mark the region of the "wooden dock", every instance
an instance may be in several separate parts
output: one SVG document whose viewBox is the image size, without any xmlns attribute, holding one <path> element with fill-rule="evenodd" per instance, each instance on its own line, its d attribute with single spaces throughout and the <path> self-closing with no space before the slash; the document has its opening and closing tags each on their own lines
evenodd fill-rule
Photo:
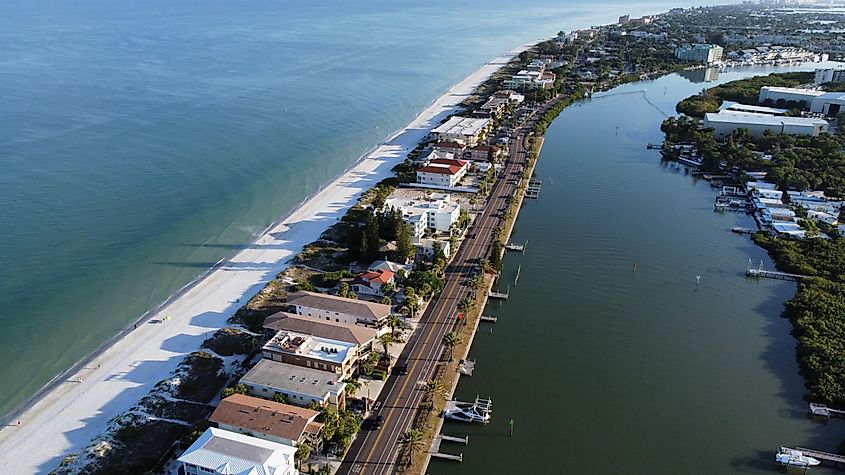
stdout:
<svg viewBox="0 0 845 475">
<path fill-rule="evenodd" d="M 542 186 L 542 181 L 538 179 L 531 179 L 528 184 L 525 191 L 525 198 L 534 199 L 538 199 Z"/>
<path fill-rule="evenodd" d="M 528 241 L 526 240 L 527 241 L 523 244 L 515 243 L 509 243 L 504 246 L 508 250 L 516 251 L 525 253 L 524 252 L 527 246 Z"/>
<path fill-rule="evenodd" d="M 488 316 L 482 315 L 479 319 L 483 322 L 497 323 L 497 317 L 493 316 Z"/>
<path fill-rule="evenodd" d="M 733 233 L 742 234 L 752 234 L 756 232 L 756 230 L 750 228 L 738 227 L 734 227 L 730 229 Z"/>
<path fill-rule="evenodd" d="M 490 290 L 488 294 L 489 299 L 490 298 L 507 300 L 509 296 L 509 289 L 508 291 L 504 293 L 491 290 Z"/>
<path fill-rule="evenodd" d="M 830 408 L 823 404 L 809 403 L 809 411 L 811 415 L 823 417 L 827 419 L 834 418 L 845 418 L 845 410 L 841 410 Z"/>
<path fill-rule="evenodd" d="M 461 360 L 458 367 L 458 372 L 463 375 L 472 376 L 476 365 L 476 360 Z"/>
<path fill-rule="evenodd" d="M 809 277 L 803 275 L 786 273 L 784 272 L 763 270 L 759 268 L 752 268 L 750 267 L 746 269 L 746 277 L 766 278 L 780 280 L 795 281 L 799 281 L 804 278 Z"/>
<path fill-rule="evenodd" d="M 837 466 L 845 466 L 845 456 L 816 450 L 807 448 L 796 447 L 793 449 L 799 451 L 806 456 L 815 458 L 823 463 L 831 464 Z"/>
<path fill-rule="evenodd" d="M 468 437 L 464 439 L 441 435 L 437 435 L 432 442 L 430 453 L 431 456 L 443 459 L 462 462 L 462 453 L 456 455 L 440 452 L 440 447 L 443 441 L 457 442 L 461 442 L 468 445 Z"/>
</svg>

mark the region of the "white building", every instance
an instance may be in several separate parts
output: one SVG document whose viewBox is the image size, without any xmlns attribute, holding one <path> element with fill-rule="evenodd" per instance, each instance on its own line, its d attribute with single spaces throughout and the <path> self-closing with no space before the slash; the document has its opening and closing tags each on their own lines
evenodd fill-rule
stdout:
<svg viewBox="0 0 845 475">
<path fill-rule="evenodd" d="M 345 393 L 346 383 L 341 382 L 341 377 L 336 373 L 283 363 L 262 358 L 239 382 L 247 387 L 248 394 L 260 398 L 271 399 L 277 394 L 283 395 L 287 403 L 305 407 L 313 402 L 321 407 L 332 406 L 342 409 L 345 405 Z"/>
<path fill-rule="evenodd" d="M 187 475 L 205 475 L 212 474 L 229 475 L 233 474 L 244 475 L 272 474 L 277 475 L 298 475 L 294 457 L 297 448 L 217 428 L 208 428 L 178 459 Z"/>
<path fill-rule="evenodd" d="M 377 303 L 306 291 L 299 291 L 289 296 L 286 303 L 292 307 L 292 313 L 299 315 L 332 322 L 351 324 L 359 324 L 379 326 L 391 313 L 391 306 Z"/>
<path fill-rule="evenodd" d="M 509 89 L 525 90 L 528 89 L 551 89 L 554 85 L 556 78 L 555 74 L 549 71 L 527 70 L 520 71 L 515 75 L 504 81 L 503 86 Z"/>
<path fill-rule="evenodd" d="M 841 112 L 845 112 L 845 92 L 829 92 L 818 96 L 812 100 L 811 106 L 810 108 L 812 112 L 820 113 L 830 117 L 835 117 Z"/>
<path fill-rule="evenodd" d="M 826 133 L 828 129 L 828 122 L 822 119 L 810 118 L 771 116 L 773 115 L 726 111 L 722 111 L 718 113 L 705 113 L 703 124 L 705 128 L 713 128 L 717 138 L 724 138 L 740 128 L 746 129 L 755 137 L 762 135 L 766 130 L 778 134 L 812 135 L 816 136 L 822 133 Z"/>
<path fill-rule="evenodd" d="M 505 89 L 503 90 L 499 90 L 492 95 L 495 97 L 507 98 L 506 99 L 513 104 L 517 104 L 522 103 L 525 99 L 525 95 L 519 94 L 512 90 Z"/>
<path fill-rule="evenodd" d="M 845 82 L 845 68 L 838 68 L 816 69 L 815 74 L 815 84 L 836 83 L 840 83 Z"/>
<path fill-rule="evenodd" d="M 759 102 L 764 104 L 782 102 L 788 102 L 803 103 L 809 106 L 815 98 L 823 94 L 823 91 L 811 89 L 766 86 L 765 86 L 761 88 L 758 99 Z"/>
<path fill-rule="evenodd" d="M 378 296 L 383 295 L 382 287 L 388 284 L 393 285 L 395 281 L 395 272 L 381 269 L 373 270 L 372 269 L 358 275 L 349 288 L 357 294 L 373 295 Z"/>
<path fill-rule="evenodd" d="M 705 64 L 710 64 L 720 61 L 723 55 L 723 49 L 721 46 L 708 44 L 695 44 L 691 45 L 687 45 L 676 48 L 675 52 L 676 58 L 686 61 L 693 61 Z"/>
<path fill-rule="evenodd" d="M 414 245 L 417 249 L 419 254 L 425 255 L 431 257 L 434 252 L 435 243 L 440 246 L 444 254 L 448 258 L 451 254 L 450 242 L 446 240 L 428 239 L 418 239 L 414 241 Z"/>
<path fill-rule="evenodd" d="M 410 192 L 406 190 L 396 190 L 385 201 L 385 208 L 398 210 L 402 213 L 404 221 L 413 228 L 415 238 L 422 238 L 426 231 L 431 230 L 442 232 L 449 232 L 460 216 L 460 205 L 452 200 L 451 195 L 444 193 L 430 193 L 420 196 L 418 192 Z"/>
<path fill-rule="evenodd" d="M 476 145 L 481 137 L 486 133 L 491 121 L 487 118 L 474 118 L 457 116 L 453 116 L 446 122 L 432 130 L 432 134 L 436 140 L 449 142 L 450 141 L 472 146 Z"/>
<path fill-rule="evenodd" d="M 429 161 L 426 165 L 416 170 L 417 183 L 431 185 L 446 187 L 454 187 L 459 183 L 468 172 L 469 162 L 456 159 L 435 159 Z"/>
</svg>

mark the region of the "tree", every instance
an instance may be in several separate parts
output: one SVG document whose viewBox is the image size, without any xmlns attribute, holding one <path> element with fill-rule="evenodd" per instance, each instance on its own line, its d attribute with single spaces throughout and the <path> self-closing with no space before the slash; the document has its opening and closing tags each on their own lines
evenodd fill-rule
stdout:
<svg viewBox="0 0 845 475">
<path fill-rule="evenodd" d="M 389 358 L 389 348 L 394 341 L 392 334 L 386 333 L 379 337 L 379 340 L 383 347 L 384 351 L 384 356 Z"/>
<path fill-rule="evenodd" d="M 457 333 L 453 331 L 445 334 L 442 339 L 442 343 L 448 348 L 449 352 L 449 361 L 452 361 L 453 355 L 454 347 L 460 344 L 462 340 L 461 336 Z"/>
<path fill-rule="evenodd" d="M 301 443 L 297 448 L 295 455 L 295 459 L 298 463 L 300 469 L 301 469 L 302 463 L 310 458 L 311 452 L 311 447 L 306 443 Z"/>
<path fill-rule="evenodd" d="M 344 282 L 340 284 L 340 287 L 338 292 L 338 296 L 343 297 L 349 297 L 350 292 L 351 293 L 349 284 L 345 282 Z"/>
<path fill-rule="evenodd" d="M 287 403 L 287 399 L 285 395 L 279 392 L 275 393 L 272 399 L 273 401 L 284 404 Z"/>
<path fill-rule="evenodd" d="M 423 449 L 424 437 L 423 432 L 418 429 L 411 429 L 402 434 L 399 442 L 401 447 L 403 447 L 406 451 L 409 457 L 409 465 L 413 463 L 413 458 L 416 453 Z"/>
<path fill-rule="evenodd" d="M 413 244 L 412 235 L 412 229 L 410 225 L 403 222 L 399 227 L 396 240 L 396 244 L 397 248 L 396 252 L 398 261 L 404 264 L 416 255 L 416 250 Z"/>
<path fill-rule="evenodd" d="M 425 385 L 425 392 L 428 398 L 433 399 L 437 395 L 444 393 L 445 388 L 442 383 L 434 379 L 430 379 L 432 380 L 427 381 Z"/>
<path fill-rule="evenodd" d="M 475 305 L 475 300 L 469 297 L 463 297 L 458 304 L 458 309 L 465 314 L 469 312 Z"/>
<path fill-rule="evenodd" d="M 238 385 L 228 387 L 223 390 L 220 397 L 224 399 L 230 396 L 236 394 L 246 395 L 249 389 L 243 384 L 236 384 Z"/>
<path fill-rule="evenodd" d="M 388 316 L 387 321 L 388 326 L 391 328 L 391 335 L 396 333 L 396 328 L 402 324 L 401 320 L 397 315 L 393 314 L 392 314 Z"/>
<path fill-rule="evenodd" d="M 501 271 L 502 265 L 502 247 L 498 240 L 492 243 L 489 261 L 491 268 L 497 272 Z"/>
<path fill-rule="evenodd" d="M 405 299 L 405 303 L 404 307 L 408 309 L 407 317 L 413 317 L 416 313 L 419 307 L 419 298 L 414 288 L 412 287 L 407 287 L 404 289 Z"/>
<path fill-rule="evenodd" d="M 387 305 L 391 305 L 392 301 L 390 297 L 388 296 L 383 296 L 381 300 L 381 304 Z"/>
</svg>

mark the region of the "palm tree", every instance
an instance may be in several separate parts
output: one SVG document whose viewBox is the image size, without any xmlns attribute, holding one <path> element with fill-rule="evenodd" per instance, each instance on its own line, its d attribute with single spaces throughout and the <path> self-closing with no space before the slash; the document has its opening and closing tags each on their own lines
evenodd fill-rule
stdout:
<svg viewBox="0 0 845 475">
<path fill-rule="evenodd" d="M 449 350 L 449 361 L 452 361 L 454 347 L 461 343 L 462 339 L 458 333 L 451 331 L 443 336 L 442 342 Z"/>
<path fill-rule="evenodd" d="M 442 383 L 434 379 L 430 379 L 432 380 L 427 381 L 424 388 L 427 395 L 429 399 L 433 399 L 435 395 L 441 394 L 445 389 Z"/>
<path fill-rule="evenodd" d="M 395 334 L 396 330 L 396 327 L 400 326 L 402 323 L 400 318 L 396 315 L 391 314 L 388 318 L 387 321 L 388 326 L 391 328 L 391 335 Z"/>
<path fill-rule="evenodd" d="M 408 454 L 409 460 L 409 465 L 413 464 L 413 458 L 416 453 L 423 449 L 424 436 L 422 431 L 418 429 L 411 429 L 402 434 L 399 442 L 401 447 L 405 449 Z"/>
<path fill-rule="evenodd" d="M 390 345 L 394 342 L 392 334 L 385 333 L 379 337 L 379 341 L 380 341 L 383 347 L 384 351 L 384 356 L 387 357 L 389 356 L 388 353 Z"/>
<path fill-rule="evenodd" d="M 463 297 L 458 304 L 458 309 L 465 314 L 474 307 L 475 301 L 469 297 Z"/>
<path fill-rule="evenodd" d="M 302 463 L 310 458 L 311 451 L 311 447 L 306 443 L 300 443 L 295 453 L 295 459 L 298 463 L 299 467 L 297 468 L 301 469 Z"/>
</svg>

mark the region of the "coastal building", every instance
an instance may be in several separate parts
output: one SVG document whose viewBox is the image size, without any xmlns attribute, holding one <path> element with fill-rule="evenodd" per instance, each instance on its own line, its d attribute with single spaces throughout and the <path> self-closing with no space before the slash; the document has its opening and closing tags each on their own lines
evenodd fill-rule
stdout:
<svg viewBox="0 0 845 475">
<path fill-rule="evenodd" d="M 476 161 L 488 161 L 490 157 L 491 147 L 486 145 L 478 145 L 478 146 L 468 149 L 465 158 L 469 160 Z"/>
<path fill-rule="evenodd" d="M 371 327 L 319 320 L 300 316 L 285 312 L 278 312 L 266 318 L 263 326 L 265 333 L 271 337 L 282 331 L 294 332 L 348 343 L 355 345 L 358 350 L 358 357 L 372 349 L 379 335 L 379 331 Z"/>
<path fill-rule="evenodd" d="M 434 159 L 429 161 L 426 165 L 416 170 L 417 183 L 428 185 L 432 185 L 449 188 L 454 187 L 461 181 L 468 171 L 469 163 L 465 161 L 456 159 Z"/>
<path fill-rule="evenodd" d="M 292 307 L 292 313 L 306 317 L 314 318 L 330 322 L 336 322 L 350 324 L 358 324 L 376 326 L 381 326 L 391 313 L 391 306 L 377 303 L 306 291 L 300 291 L 288 296 L 287 303 Z"/>
<path fill-rule="evenodd" d="M 447 258 L 451 255 L 451 246 L 449 241 L 431 238 L 421 238 L 413 241 L 413 243 L 417 250 L 418 255 L 430 258 L 434 255 L 435 247 L 439 246 Z"/>
<path fill-rule="evenodd" d="M 437 142 L 431 147 L 433 152 L 439 155 L 430 157 L 429 159 L 463 157 L 464 151 L 466 149 L 466 145 L 455 142 Z M 447 157 L 448 153 L 452 155 L 451 157 Z"/>
<path fill-rule="evenodd" d="M 720 107 L 720 111 L 724 110 L 728 111 L 754 113 L 778 116 L 784 116 L 788 111 L 787 109 L 783 109 L 752 105 L 748 105 L 730 101 L 724 101 Z"/>
<path fill-rule="evenodd" d="M 280 331 L 262 347 L 262 357 L 268 360 L 335 373 L 343 379 L 352 376 L 358 359 L 358 350 L 357 345 L 352 343 L 290 331 Z"/>
<path fill-rule="evenodd" d="M 676 48 L 675 53 L 676 58 L 685 61 L 692 61 L 704 64 L 711 64 L 721 60 L 724 52 L 721 46 L 710 44 L 693 44 L 691 45 L 686 45 Z"/>
<path fill-rule="evenodd" d="M 497 119 L 501 117 L 510 103 L 507 97 L 498 97 L 494 95 L 490 98 L 475 112 L 473 114 L 479 117 L 483 117 Z"/>
<path fill-rule="evenodd" d="M 450 141 L 474 147 L 487 131 L 491 123 L 488 118 L 475 118 L 469 117 L 453 116 L 446 122 L 433 129 L 431 133 L 434 138 L 439 141 Z"/>
<path fill-rule="evenodd" d="M 323 424 L 315 421 L 320 413 L 314 410 L 257 398 L 248 395 L 234 394 L 222 400 L 208 420 L 221 429 L 293 447 L 306 443 L 314 452 L 319 452 L 322 447 L 321 433 Z"/>
<path fill-rule="evenodd" d="M 576 30 L 572 32 L 575 40 L 589 40 L 595 38 L 598 34 L 598 30 L 592 29 L 582 29 L 580 30 Z"/>
<path fill-rule="evenodd" d="M 841 112 L 845 112 L 845 92 L 830 92 L 819 95 L 813 99 L 810 108 L 811 112 L 822 114 L 829 117 L 836 117 Z"/>
<path fill-rule="evenodd" d="M 287 403 L 302 406 L 308 406 L 312 401 L 322 407 L 329 406 L 341 408 L 345 407 L 345 393 L 346 383 L 342 382 L 340 376 L 334 373 L 273 361 L 266 359 L 261 359 L 239 382 L 247 387 L 248 394 L 257 397 L 271 399 L 278 394 L 284 396 Z"/>
<path fill-rule="evenodd" d="M 217 428 L 209 428 L 177 459 L 184 475 L 206 475 L 211 474 L 228 475 L 232 474 L 257 475 L 271 474 L 276 475 L 298 475 L 294 456 L 296 451 L 294 447 Z"/>
<path fill-rule="evenodd" d="M 705 128 L 713 128 L 717 138 L 724 138 L 740 128 L 747 129 L 755 138 L 767 131 L 778 134 L 810 135 L 815 136 L 828 131 L 828 122 L 822 119 L 795 117 L 783 117 L 761 114 L 727 111 L 721 111 L 717 113 L 705 113 L 703 124 Z"/>
<path fill-rule="evenodd" d="M 507 99 L 510 103 L 515 104 L 519 104 L 525 101 L 525 95 L 519 94 L 512 90 L 504 89 L 505 90 L 500 90 L 494 93 L 493 96 Z"/>
<path fill-rule="evenodd" d="M 618 18 L 618 24 L 620 25 L 624 25 L 630 22 L 630 15 L 626 14 L 627 15 L 623 15 Z"/>
<path fill-rule="evenodd" d="M 557 76 L 552 72 L 548 71 L 532 70 L 524 69 L 503 82 L 505 88 L 519 90 L 546 89 L 552 89 Z"/>
<path fill-rule="evenodd" d="M 815 84 L 836 83 L 841 83 L 845 82 L 845 68 L 840 67 L 838 68 L 833 68 L 815 69 Z"/>
<path fill-rule="evenodd" d="M 452 199 L 451 195 L 444 193 L 426 193 L 422 194 L 415 190 L 397 189 L 385 201 L 384 208 L 396 210 L 402 212 L 403 220 L 411 226 L 415 238 L 422 238 L 429 230 L 439 232 L 450 232 L 453 226 L 458 220 L 460 216 L 460 205 Z"/>
<path fill-rule="evenodd" d="M 758 98 L 759 103 L 764 104 L 784 104 L 792 102 L 798 105 L 802 104 L 806 107 L 810 106 L 815 98 L 824 94 L 824 92 L 812 89 L 781 87 L 765 86 L 761 88 Z"/>
<path fill-rule="evenodd" d="M 396 262 L 381 260 L 379 261 L 375 261 L 367 268 L 370 270 L 388 270 L 397 274 L 401 271 L 404 271 L 406 275 L 410 273 L 413 269 L 413 267 L 409 265 L 404 265 Z"/>
<path fill-rule="evenodd" d="M 383 295 L 382 287 L 387 284 L 393 285 L 395 281 L 395 274 L 391 270 L 369 270 L 356 276 L 350 286 L 351 290 L 358 294 L 373 295 L 378 296 Z"/>
</svg>

